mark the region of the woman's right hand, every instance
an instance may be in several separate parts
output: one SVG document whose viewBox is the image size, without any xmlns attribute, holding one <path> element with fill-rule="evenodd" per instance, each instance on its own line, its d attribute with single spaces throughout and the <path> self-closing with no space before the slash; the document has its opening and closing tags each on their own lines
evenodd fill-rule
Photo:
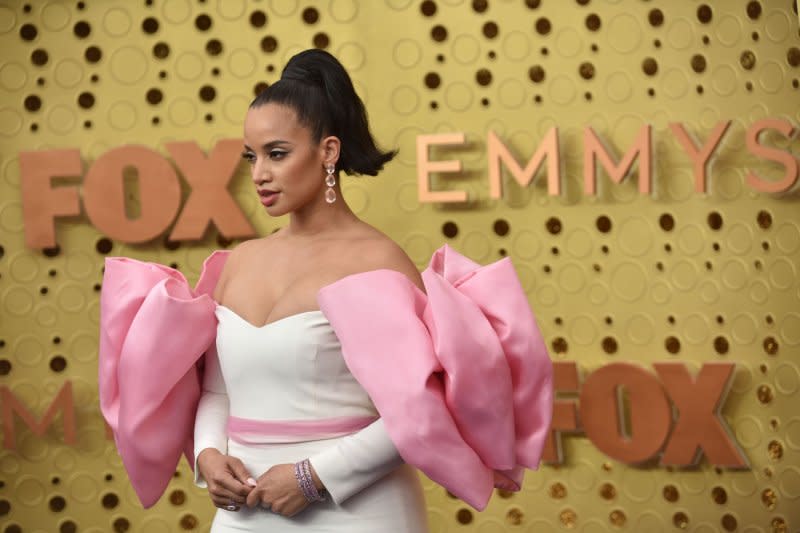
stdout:
<svg viewBox="0 0 800 533">
<path fill-rule="evenodd" d="M 255 479 L 251 476 L 238 458 L 223 454 L 214 448 L 205 448 L 197 457 L 197 467 L 208 486 L 208 492 L 215 506 L 228 510 L 237 511 L 246 501 L 247 496 L 256 484 Z"/>
</svg>

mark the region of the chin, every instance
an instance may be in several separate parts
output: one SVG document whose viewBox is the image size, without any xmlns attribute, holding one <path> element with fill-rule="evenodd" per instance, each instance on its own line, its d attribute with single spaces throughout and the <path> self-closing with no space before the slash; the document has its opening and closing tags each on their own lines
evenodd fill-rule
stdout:
<svg viewBox="0 0 800 533">
<path fill-rule="evenodd" d="M 273 218 L 282 216 L 288 213 L 290 211 L 274 206 L 264 207 L 264 211 L 271 217 Z"/>
</svg>

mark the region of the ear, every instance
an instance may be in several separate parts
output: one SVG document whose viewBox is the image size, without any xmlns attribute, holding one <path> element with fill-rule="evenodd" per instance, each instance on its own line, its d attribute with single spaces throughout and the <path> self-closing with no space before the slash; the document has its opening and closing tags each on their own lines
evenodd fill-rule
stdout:
<svg viewBox="0 0 800 533">
<path fill-rule="evenodd" d="M 323 159 L 323 163 L 326 167 L 329 165 L 336 165 L 340 156 L 341 142 L 339 138 L 335 136 L 329 136 L 322 139 L 320 144 L 321 154 Z"/>
</svg>

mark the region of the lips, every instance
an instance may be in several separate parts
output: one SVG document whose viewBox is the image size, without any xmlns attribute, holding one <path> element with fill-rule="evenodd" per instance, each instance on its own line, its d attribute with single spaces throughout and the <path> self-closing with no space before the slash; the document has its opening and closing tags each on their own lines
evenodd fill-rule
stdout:
<svg viewBox="0 0 800 533">
<path fill-rule="evenodd" d="M 259 190 L 258 192 L 262 205 L 269 206 L 273 204 L 277 199 L 279 192 L 270 190 Z"/>
</svg>

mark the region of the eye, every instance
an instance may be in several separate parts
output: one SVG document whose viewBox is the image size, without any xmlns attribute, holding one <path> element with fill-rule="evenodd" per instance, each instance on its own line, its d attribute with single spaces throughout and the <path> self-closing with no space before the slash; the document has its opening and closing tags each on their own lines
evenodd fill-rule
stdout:
<svg viewBox="0 0 800 533">
<path fill-rule="evenodd" d="M 287 154 L 287 152 L 286 151 L 278 150 L 273 150 L 268 153 L 271 160 L 280 160 L 284 158 Z"/>
<path fill-rule="evenodd" d="M 253 164 L 255 161 L 255 156 L 256 155 L 251 152 L 243 152 L 241 155 L 242 158 L 250 164 Z"/>
</svg>

